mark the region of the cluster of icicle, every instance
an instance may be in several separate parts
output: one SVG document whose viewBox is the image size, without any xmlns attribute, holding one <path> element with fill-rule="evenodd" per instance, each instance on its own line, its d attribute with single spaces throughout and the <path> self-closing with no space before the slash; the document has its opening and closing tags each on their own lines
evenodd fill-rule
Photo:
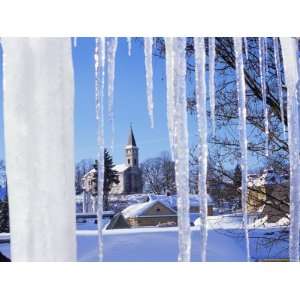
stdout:
<svg viewBox="0 0 300 300">
<path fill-rule="evenodd" d="M 172 152 L 172 156 L 175 162 L 177 198 L 178 220 L 178 238 L 179 248 L 178 261 L 190 261 L 191 251 L 191 235 L 189 211 L 190 210 L 189 197 L 189 156 L 187 118 L 186 85 L 186 38 L 165 38 L 166 52 L 166 66 L 167 88 L 167 103 L 168 125 L 170 136 L 170 147 Z"/>
</svg>

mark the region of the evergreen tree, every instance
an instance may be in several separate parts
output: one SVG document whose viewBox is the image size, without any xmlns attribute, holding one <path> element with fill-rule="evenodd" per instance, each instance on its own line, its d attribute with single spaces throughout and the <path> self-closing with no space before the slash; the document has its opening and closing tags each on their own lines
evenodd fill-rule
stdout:
<svg viewBox="0 0 300 300">
<path fill-rule="evenodd" d="M 8 200 L 7 197 L 4 201 L 0 201 L 0 232 L 9 232 L 9 209 Z"/>
<path fill-rule="evenodd" d="M 112 157 L 106 148 L 105 150 L 104 148 L 104 182 L 103 186 L 104 200 L 103 198 L 104 204 L 104 210 L 108 210 L 108 196 L 112 186 L 114 183 L 117 184 L 119 183 L 118 175 L 117 171 L 113 169 L 115 165 L 114 165 Z M 95 165 L 95 166 L 96 171 L 98 167 L 98 163 L 96 160 Z M 99 173 L 96 173 L 96 179 L 95 177 L 96 186 L 97 188 L 97 174 Z"/>
<path fill-rule="evenodd" d="M 242 179 L 242 173 L 240 165 L 238 164 L 235 169 L 234 172 L 234 186 L 237 188 L 241 187 Z"/>
</svg>

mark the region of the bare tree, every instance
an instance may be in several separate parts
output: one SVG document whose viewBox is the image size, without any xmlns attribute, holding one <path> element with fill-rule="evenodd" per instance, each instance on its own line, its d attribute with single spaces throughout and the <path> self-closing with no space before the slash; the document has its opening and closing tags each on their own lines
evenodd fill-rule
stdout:
<svg viewBox="0 0 300 300">
<path fill-rule="evenodd" d="M 267 63 L 266 82 L 267 102 L 269 122 L 269 156 L 265 156 L 265 135 L 263 105 L 261 88 L 260 83 L 260 73 L 258 51 L 258 39 L 251 36 L 248 40 L 248 59 L 244 56 L 245 66 L 245 77 L 247 88 L 247 119 L 248 141 L 248 151 L 249 161 L 257 167 L 253 168 L 255 172 L 267 167 L 271 167 L 276 170 L 279 174 L 288 174 L 289 170 L 288 161 L 288 145 L 283 136 L 282 125 L 282 121 L 286 124 L 286 108 L 284 113 L 284 120 L 281 121 L 280 108 L 280 104 L 276 79 L 276 69 L 274 61 L 273 48 L 273 39 L 267 38 Z M 240 160 L 240 150 L 238 130 L 239 122 L 236 89 L 235 61 L 233 39 L 228 37 L 216 38 L 216 104 L 215 115 L 217 132 L 215 136 L 209 133 L 209 150 L 210 156 L 209 161 L 214 172 L 219 174 L 219 177 L 228 180 L 234 180 L 233 169 Z M 190 93 L 187 98 L 187 106 L 190 113 L 194 115 L 195 109 L 194 84 L 194 62 L 193 58 L 194 52 L 193 38 L 188 38 L 186 50 L 187 52 L 187 64 L 188 84 Z M 279 199 L 273 194 L 269 194 L 267 205 L 272 206 L 282 212 L 282 215 L 286 215 L 288 200 Z M 155 55 L 164 58 L 165 52 L 164 40 L 161 38 L 155 38 Z M 286 107 L 286 88 L 284 82 L 283 70 L 281 66 L 280 74 L 280 78 L 284 99 L 284 106 Z M 265 193 L 258 190 L 257 193 Z"/>
<path fill-rule="evenodd" d="M 158 194 L 164 194 L 168 193 L 172 194 L 176 193 L 175 176 L 175 166 L 173 161 L 172 161 L 168 152 L 163 152 L 157 157 L 148 159 L 141 164 L 142 175 L 144 183 L 145 192 L 148 192 Z"/>
</svg>

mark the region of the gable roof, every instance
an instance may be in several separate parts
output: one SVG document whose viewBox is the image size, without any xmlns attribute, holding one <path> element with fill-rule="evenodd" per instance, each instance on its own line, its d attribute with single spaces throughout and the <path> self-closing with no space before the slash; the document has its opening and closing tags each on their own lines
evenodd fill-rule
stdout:
<svg viewBox="0 0 300 300">
<path fill-rule="evenodd" d="M 120 173 L 123 172 L 129 168 L 131 167 L 125 164 L 117 164 L 119 165 L 115 165 L 113 168 L 113 170 L 114 170 Z"/>
<path fill-rule="evenodd" d="M 175 210 L 174 210 L 170 207 L 165 205 L 165 204 L 160 201 L 156 200 L 157 201 L 149 201 L 147 202 L 134 204 L 129 206 L 122 211 L 123 216 L 126 218 L 132 218 L 137 217 L 142 215 L 150 208 L 159 203 L 171 211 L 172 213 L 177 214 Z"/>
<path fill-rule="evenodd" d="M 149 201 L 157 201 L 157 200 L 164 204 L 166 206 L 172 208 L 176 208 L 177 206 L 177 195 L 173 195 L 169 196 L 165 195 L 160 195 L 150 194 L 148 195 Z M 190 205 L 192 207 L 197 207 L 199 206 L 200 198 L 198 195 L 191 194 L 189 195 Z M 212 198 L 208 195 L 208 204 L 212 206 L 213 202 Z"/>
</svg>

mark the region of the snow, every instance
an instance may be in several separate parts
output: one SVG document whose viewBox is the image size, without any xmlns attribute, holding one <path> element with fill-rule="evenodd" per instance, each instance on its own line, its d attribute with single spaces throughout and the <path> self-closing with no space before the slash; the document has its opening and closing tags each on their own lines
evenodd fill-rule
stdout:
<svg viewBox="0 0 300 300">
<path fill-rule="evenodd" d="M 299 81 L 298 56 L 298 40 L 294 38 L 280 38 L 283 59 L 283 63 L 285 74 L 285 78 L 287 90 L 287 106 L 288 128 L 289 165 L 290 165 L 290 228 L 289 256 L 291 261 L 299 261 L 299 241 L 300 219 L 300 162 L 299 155 L 300 143 L 299 134 L 300 130 L 299 125 Z"/>
<path fill-rule="evenodd" d="M 74 88 L 71 38 L 2 38 L 3 55 L 4 123 L 5 137 L 6 159 L 10 212 L 11 246 L 12 257 L 14 261 L 74 261 L 76 257 L 75 228 L 75 205 L 73 139 L 73 118 Z"/>
<path fill-rule="evenodd" d="M 156 201 L 149 201 L 147 202 L 134 204 L 129 206 L 122 211 L 123 216 L 126 218 L 132 218 L 140 216 L 144 214 L 147 210 L 153 206 L 158 203 L 165 204 L 158 200 L 154 200 Z M 176 213 L 176 211 L 169 207 L 174 213 L 175 215 Z"/>
<path fill-rule="evenodd" d="M 176 262 L 178 255 L 178 232 L 176 227 L 170 227 L 166 228 L 147 228 L 125 229 L 104 230 L 103 234 L 104 244 L 104 261 L 111 262 Z M 207 261 L 211 262 L 216 261 L 225 262 L 246 261 L 246 251 L 243 230 L 237 228 L 225 229 L 220 228 L 214 229 L 208 228 Z M 261 228 L 249 231 L 252 261 L 275 258 L 287 258 L 288 256 L 286 241 L 276 237 L 283 233 L 283 228 Z M 97 230 L 77 230 L 77 261 L 98 261 L 97 242 Z M 192 227 L 191 232 L 192 245 L 191 246 L 191 261 L 200 261 L 200 236 L 198 227 Z M 0 243 L 0 251 L 5 255 L 10 256 L 10 245 L 7 243 Z M 269 246 L 270 242 L 270 238 L 275 239 L 271 246 Z"/>
<path fill-rule="evenodd" d="M 175 195 L 168 196 L 164 195 L 148 194 L 148 197 L 149 201 L 154 201 L 158 200 L 164 204 L 171 208 L 176 208 L 177 206 L 177 196 Z M 199 207 L 200 199 L 201 198 L 197 195 L 191 194 L 189 196 L 190 207 Z M 213 201 L 209 195 L 207 195 L 207 200 L 208 204 L 213 205 Z"/>
<path fill-rule="evenodd" d="M 241 151 L 241 159 L 242 181 L 242 204 L 243 214 L 245 233 L 245 238 L 247 253 L 248 261 L 250 258 L 250 253 L 248 233 L 247 224 L 247 203 L 248 181 L 248 170 L 247 147 L 248 142 L 247 139 L 247 135 L 246 112 L 246 91 L 244 73 L 244 68 L 242 46 L 242 38 L 234 38 L 234 43 L 236 66 L 237 90 L 238 100 L 239 122 L 240 122 L 239 129 L 239 135 Z"/>
<path fill-rule="evenodd" d="M 113 168 L 114 170 L 120 173 L 121 173 L 128 169 L 129 167 L 128 165 L 124 164 L 117 164 L 119 165 L 115 165 Z"/>
</svg>

